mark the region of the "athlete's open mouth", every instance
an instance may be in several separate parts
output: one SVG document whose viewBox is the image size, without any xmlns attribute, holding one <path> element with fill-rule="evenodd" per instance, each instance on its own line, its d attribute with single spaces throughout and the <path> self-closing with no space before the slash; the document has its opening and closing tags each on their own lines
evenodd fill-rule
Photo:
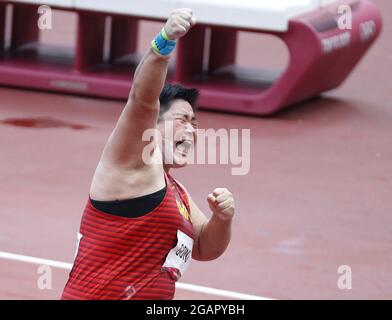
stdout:
<svg viewBox="0 0 392 320">
<path fill-rule="evenodd" d="M 190 140 L 181 140 L 176 142 L 176 149 L 180 151 L 181 152 L 186 153 L 190 150 L 193 145 L 193 142 Z"/>
</svg>

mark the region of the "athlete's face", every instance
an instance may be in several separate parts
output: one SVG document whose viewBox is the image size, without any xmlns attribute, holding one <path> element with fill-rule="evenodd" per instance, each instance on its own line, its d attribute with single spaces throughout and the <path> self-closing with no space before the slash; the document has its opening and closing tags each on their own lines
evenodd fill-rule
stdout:
<svg viewBox="0 0 392 320">
<path fill-rule="evenodd" d="M 196 140 L 196 133 L 198 125 L 196 118 L 191 105 L 187 102 L 183 100 L 176 100 L 171 103 L 170 109 L 163 115 L 163 119 L 158 124 L 158 128 L 160 131 L 162 136 L 163 158 L 165 165 L 172 168 L 177 168 L 185 166 L 190 160 L 193 153 Z"/>
</svg>

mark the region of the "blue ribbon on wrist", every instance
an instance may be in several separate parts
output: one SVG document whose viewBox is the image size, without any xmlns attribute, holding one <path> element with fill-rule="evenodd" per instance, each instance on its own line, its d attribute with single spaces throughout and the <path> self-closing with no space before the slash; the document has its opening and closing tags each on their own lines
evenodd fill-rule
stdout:
<svg viewBox="0 0 392 320">
<path fill-rule="evenodd" d="M 176 41 L 174 40 L 169 40 L 164 37 L 163 32 L 162 30 L 155 38 L 152 42 L 152 46 L 155 51 L 160 54 L 166 56 L 172 53 L 176 46 Z"/>
</svg>

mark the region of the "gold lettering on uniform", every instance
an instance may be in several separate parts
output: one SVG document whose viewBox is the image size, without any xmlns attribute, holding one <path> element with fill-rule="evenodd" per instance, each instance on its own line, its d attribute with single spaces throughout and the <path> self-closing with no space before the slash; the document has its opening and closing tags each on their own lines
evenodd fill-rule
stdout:
<svg viewBox="0 0 392 320">
<path fill-rule="evenodd" d="M 177 205 L 179 210 L 181 214 L 186 220 L 190 220 L 190 216 L 188 211 L 185 205 L 180 201 L 176 200 Z"/>
</svg>

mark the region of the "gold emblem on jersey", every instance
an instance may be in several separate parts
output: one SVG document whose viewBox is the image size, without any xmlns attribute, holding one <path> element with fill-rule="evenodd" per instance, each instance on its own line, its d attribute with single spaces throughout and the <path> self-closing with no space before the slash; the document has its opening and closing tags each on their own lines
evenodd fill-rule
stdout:
<svg viewBox="0 0 392 320">
<path fill-rule="evenodd" d="M 190 221 L 190 215 L 184 203 L 183 202 L 183 201 L 176 199 L 176 201 L 179 211 L 184 218 L 185 219 L 189 221 Z"/>
</svg>

